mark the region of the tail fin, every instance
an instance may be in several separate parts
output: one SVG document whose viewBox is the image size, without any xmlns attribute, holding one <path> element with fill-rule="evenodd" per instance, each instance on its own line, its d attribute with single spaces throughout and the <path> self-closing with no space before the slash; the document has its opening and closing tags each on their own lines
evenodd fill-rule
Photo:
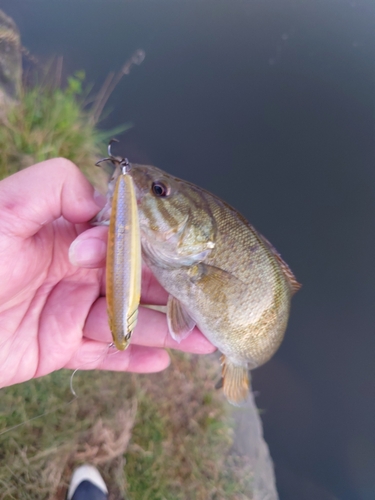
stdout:
<svg viewBox="0 0 375 500">
<path fill-rule="evenodd" d="M 223 392 L 229 402 L 236 406 L 240 406 L 246 402 L 249 396 L 250 387 L 248 370 L 247 366 L 235 364 L 223 355 L 221 358 L 222 370 Z"/>
</svg>

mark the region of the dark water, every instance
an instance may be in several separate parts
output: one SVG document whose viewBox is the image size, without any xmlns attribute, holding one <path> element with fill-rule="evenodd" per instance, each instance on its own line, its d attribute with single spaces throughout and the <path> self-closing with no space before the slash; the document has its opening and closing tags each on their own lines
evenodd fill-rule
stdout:
<svg viewBox="0 0 375 500">
<path fill-rule="evenodd" d="M 342 0 L 182 1 L 138 2 L 93 0 L 55 1 L 2 0 L 1 7 L 14 18 L 21 30 L 24 45 L 38 57 L 63 54 L 66 72 L 85 68 L 89 81 L 102 82 L 110 70 L 118 70 L 134 49 L 144 48 L 147 59 L 127 79 L 123 79 L 109 103 L 114 110 L 102 126 L 112 126 L 131 120 L 136 127 L 122 139 L 123 149 L 132 161 L 147 161 L 211 190 L 238 208 L 281 252 L 304 286 L 293 302 L 291 319 L 284 343 L 273 360 L 253 374 L 253 387 L 259 392 L 258 405 L 265 410 L 263 417 L 266 438 L 275 462 L 278 489 L 282 500 L 375 499 L 375 183 L 374 116 L 375 2 Z"/>
</svg>

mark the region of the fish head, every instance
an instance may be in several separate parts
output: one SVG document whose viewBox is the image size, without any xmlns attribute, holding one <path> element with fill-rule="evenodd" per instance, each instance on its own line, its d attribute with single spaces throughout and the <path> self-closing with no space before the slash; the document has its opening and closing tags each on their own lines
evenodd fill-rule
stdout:
<svg viewBox="0 0 375 500">
<path fill-rule="evenodd" d="M 169 236 L 178 231 L 179 227 L 184 224 L 190 208 L 184 196 L 181 196 L 181 190 L 176 179 L 159 169 L 153 166 L 133 164 L 129 173 L 133 179 L 135 186 L 139 215 L 140 226 L 145 231 L 153 232 L 155 237 L 159 239 L 168 239 Z"/>
<path fill-rule="evenodd" d="M 146 165 L 132 164 L 128 174 L 133 178 L 136 193 L 143 250 L 156 264 L 177 265 L 190 265 L 195 262 L 202 261 L 213 250 L 215 243 L 216 226 L 202 189 L 187 182 L 177 178 L 153 166 Z"/>
</svg>

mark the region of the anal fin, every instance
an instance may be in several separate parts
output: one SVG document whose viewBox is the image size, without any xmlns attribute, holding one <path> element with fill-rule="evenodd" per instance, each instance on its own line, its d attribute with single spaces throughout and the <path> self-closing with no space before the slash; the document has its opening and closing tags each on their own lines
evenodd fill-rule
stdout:
<svg viewBox="0 0 375 500">
<path fill-rule="evenodd" d="M 250 387 L 248 369 L 246 365 L 235 364 L 224 355 L 221 356 L 223 391 L 229 403 L 238 406 L 245 404 L 249 397 Z"/>
<path fill-rule="evenodd" d="M 179 342 L 188 336 L 194 328 L 196 324 L 184 307 L 176 298 L 171 295 L 169 295 L 167 306 L 167 320 L 170 333 L 173 339 Z"/>
</svg>

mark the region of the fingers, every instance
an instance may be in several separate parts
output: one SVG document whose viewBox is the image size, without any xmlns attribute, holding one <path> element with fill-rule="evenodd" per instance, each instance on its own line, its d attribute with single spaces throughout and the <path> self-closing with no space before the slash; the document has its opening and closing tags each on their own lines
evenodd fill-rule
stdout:
<svg viewBox="0 0 375 500">
<path fill-rule="evenodd" d="M 147 308 L 141 307 L 139 310 L 138 322 L 133 334 L 132 340 L 134 344 L 176 349 L 184 352 L 188 352 L 200 354 L 206 354 L 214 352 L 216 349 L 200 331 L 196 328 L 190 333 L 188 337 L 183 340 L 179 343 L 174 340 L 170 335 L 165 314 Z"/>
<path fill-rule="evenodd" d="M 89 229 L 80 234 L 72 243 L 69 250 L 69 259 L 72 264 L 79 267 L 90 268 L 97 268 L 104 267 L 105 263 L 107 246 L 108 228 L 103 226 L 98 226 Z"/>
<path fill-rule="evenodd" d="M 85 370 L 99 369 L 115 371 L 126 371 L 138 373 L 149 373 L 161 371 L 169 366 L 170 360 L 168 353 L 164 350 L 150 347 L 131 345 L 124 351 L 118 351 L 108 347 L 108 344 L 91 340 L 84 339 L 81 346 L 76 352 L 74 356 L 65 366 L 65 368 Z"/>
<path fill-rule="evenodd" d="M 156 347 L 157 348 L 170 348 L 193 353 L 206 354 L 216 351 L 215 347 L 209 342 L 197 328 L 192 331 L 188 337 L 179 343 L 172 339 L 169 333 L 165 314 L 140 306 L 137 325 L 132 336 L 131 345 Z M 106 302 L 104 297 L 97 300 L 91 309 L 84 328 L 84 336 L 90 339 L 108 343 L 112 342 L 112 337 L 109 329 L 106 308 Z"/>
<path fill-rule="evenodd" d="M 16 173 L 0 182 L 0 212 L 2 216 L 2 226 L 7 228 L 7 233 L 26 238 L 35 234 L 44 225 L 62 216 L 69 221 L 76 224 L 90 220 L 100 209 L 95 202 L 93 188 L 76 166 L 68 160 L 60 158 L 43 162 Z"/>
</svg>

